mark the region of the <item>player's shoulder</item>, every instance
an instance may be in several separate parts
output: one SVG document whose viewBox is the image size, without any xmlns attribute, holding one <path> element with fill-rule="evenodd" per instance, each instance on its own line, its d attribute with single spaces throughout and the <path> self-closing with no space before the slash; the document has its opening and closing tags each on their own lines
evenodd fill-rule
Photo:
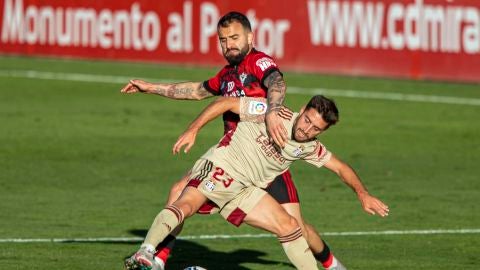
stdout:
<svg viewBox="0 0 480 270">
<path fill-rule="evenodd" d="M 267 57 L 272 58 L 271 56 L 265 53 L 254 48 L 253 48 L 250 53 L 249 55 L 255 57 Z"/>
<path fill-rule="evenodd" d="M 263 65 L 268 64 L 270 67 L 270 65 L 277 66 L 276 62 L 275 61 L 272 57 L 261 51 L 259 51 L 253 48 L 249 54 L 247 56 L 247 61 L 260 67 Z"/>
<path fill-rule="evenodd" d="M 295 121 L 297 117 L 297 113 L 293 112 L 293 111 L 286 107 L 281 107 L 281 108 L 277 113 L 277 114 L 281 119 L 285 128 L 288 130 L 289 134 L 289 136 L 291 136 L 290 132 L 292 132 L 292 129 Z"/>
<path fill-rule="evenodd" d="M 317 139 L 313 140 L 312 142 L 314 146 L 314 149 L 313 154 L 320 158 L 326 156 L 329 152 L 325 146 Z"/>
<path fill-rule="evenodd" d="M 262 59 L 266 61 L 268 60 L 269 61 L 275 62 L 275 60 L 269 55 L 261 51 L 259 51 L 254 48 L 253 48 L 249 54 L 248 53 L 247 58 L 251 61 L 258 61 Z"/>
<path fill-rule="evenodd" d="M 298 115 L 299 114 L 292 111 L 292 110 L 287 107 L 283 106 L 282 106 L 278 112 L 277 114 L 283 119 L 287 121 L 291 121 L 297 117 Z"/>
<path fill-rule="evenodd" d="M 247 73 L 251 73 L 255 74 L 263 81 L 264 76 L 268 75 L 271 72 L 275 70 L 280 70 L 277 64 L 273 58 L 266 54 L 253 48 L 250 52 L 245 58 L 242 62 L 242 67 Z"/>
</svg>

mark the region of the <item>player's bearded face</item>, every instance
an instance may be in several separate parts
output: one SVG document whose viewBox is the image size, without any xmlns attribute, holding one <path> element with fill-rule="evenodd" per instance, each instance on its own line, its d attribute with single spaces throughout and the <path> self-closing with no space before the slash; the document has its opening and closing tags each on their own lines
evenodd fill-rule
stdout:
<svg viewBox="0 0 480 270">
<path fill-rule="evenodd" d="M 225 51 L 227 52 L 224 52 L 224 56 L 230 65 L 237 65 L 241 63 L 247 54 L 248 54 L 249 50 L 248 43 L 247 46 L 242 47 L 244 48 L 230 48 Z"/>
<path fill-rule="evenodd" d="M 226 27 L 220 27 L 218 30 L 218 34 L 223 54 L 228 63 L 232 65 L 237 65 L 242 62 L 246 55 L 250 52 L 251 46 L 251 41 L 253 37 L 253 34 L 245 29 L 243 27 L 240 23 L 236 22 L 232 22 Z"/>
<path fill-rule="evenodd" d="M 299 116 L 296 120 L 293 127 L 293 139 L 299 142 L 304 142 L 312 140 L 322 132 L 327 129 L 328 125 L 323 119 L 321 115 L 317 110 L 313 108 L 303 110 Z"/>
</svg>

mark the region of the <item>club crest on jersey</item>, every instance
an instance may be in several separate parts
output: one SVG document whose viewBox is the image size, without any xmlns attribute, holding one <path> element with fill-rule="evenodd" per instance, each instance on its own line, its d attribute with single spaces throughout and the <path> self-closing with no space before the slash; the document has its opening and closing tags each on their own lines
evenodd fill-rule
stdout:
<svg viewBox="0 0 480 270">
<path fill-rule="evenodd" d="M 242 84 L 243 86 L 245 83 L 245 81 L 248 75 L 244 72 L 240 74 L 239 77 Z"/>
<path fill-rule="evenodd" d="M 265 114 L 267 107 L 266 103 L 257 101 L 250 101 L 248 108 L 248 113 L 254 115 L 258 115 Z"/>
<path fill-rule="evenodd" d="M 294 156 L 296 157 L 300 156 L 303 152 L 304 151 L 304 147 L 305 146 L 301 145 L 299 147 L 294 150 L 293 151 Z"/>
<path fill-rule="evenodd" d="M 273 60 L 267 57 L 264 57 L 256 61 L 256 65 L 262 70 L 260 71 L 265 71 L 267 69 L 271 66 L 277 66 Z"/>
</svg>

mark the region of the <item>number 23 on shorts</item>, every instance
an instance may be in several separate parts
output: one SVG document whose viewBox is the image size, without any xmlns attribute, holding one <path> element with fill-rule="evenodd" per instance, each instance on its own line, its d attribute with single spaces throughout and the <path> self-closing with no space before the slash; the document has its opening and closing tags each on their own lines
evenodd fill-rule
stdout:
<svg viewBox="0 0 480 270">
<path fill-rule="evenodd" d="M 226 189 L 227 188 L 228 188 L 234 180 L 234 179 L 231 178 L 227 176 L 229 175 L 224 173 L 226 172 L 221 168 L 219 167 L 215 167 L 215 171 L 212 176 L 212 178 L 218 181 L 222 182 Z"/>
</svg>

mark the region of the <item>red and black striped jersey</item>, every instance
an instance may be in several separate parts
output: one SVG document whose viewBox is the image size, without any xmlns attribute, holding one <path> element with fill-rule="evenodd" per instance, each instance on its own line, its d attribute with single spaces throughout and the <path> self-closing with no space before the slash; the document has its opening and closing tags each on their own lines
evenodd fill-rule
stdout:
<svg viewBox="0 0 480 270">
<path fill-rule="evenodd" d="M 246 55 L 244 59 L 240 64 L 235 66 L 231 65 L 227 65 L 218 72 L 215 77 L 209 79 L 203 82 L 203 87 L 215 95 L 240 97 L 244 96 L 251 97 L 267 97 L 267 89 L 264 84 L 265 78 L 273 72 L 278 70 L 280 73 L 278 66 L 273 59 L 265 53 L 252 49 L 250 53 Z M 223 115 L 224 125 L 224 132 L 226 133 L 230 130 L 235 129 L 239 120 L 239 116 L 231 112 L 227 112 Z"/>
</svg>

